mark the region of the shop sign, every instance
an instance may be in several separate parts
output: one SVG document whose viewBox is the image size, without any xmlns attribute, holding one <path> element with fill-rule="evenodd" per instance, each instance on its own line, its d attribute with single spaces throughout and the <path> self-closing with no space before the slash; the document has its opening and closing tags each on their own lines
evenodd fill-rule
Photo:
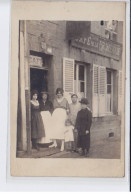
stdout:
<svg viewBox="0 0 131 195">
<path fill-rule="evenodd" d="M 43 67 L 43 61 L 42 57 L 41 57 L 30 55 L 29 58 L 29 64 L 30 66 Z"/>
<path fill-rule="evenodd" d="M 91 35 L 87 35 L 84 39 L 84 37 L 78 38 L 80 39 L 75 39 L 71 41 L 72 46 L 79 48 L 95 53 L 100 54 L 100 55 L 112 58 L 116 60 L 120 60 L 121 55 L 122 51 L 122 44 L 120 44 L 116 42 L 109 40 L 106 39 L 95 34 L 91 33 L 89 34 Z"/>
</svg>

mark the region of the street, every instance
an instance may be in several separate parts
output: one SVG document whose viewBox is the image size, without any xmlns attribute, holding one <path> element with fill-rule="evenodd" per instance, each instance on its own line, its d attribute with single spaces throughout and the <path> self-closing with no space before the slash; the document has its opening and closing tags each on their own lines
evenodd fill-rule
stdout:
<svg viewBox="0 0 131 195">
<path fill-rule="evenodd" d="M 111 159 L 119 159 L 120 157 L 120 140 L 119 140 L 115 138 L 110 138 L 102 141 L 97 145 L 91 146 L 90 149 L 89 156 L 87 157 L 86 158 L 96 158 Z M 22 152 L 17 153 L 17 157 L 20 158 L 85 158 L 85 157 L 84 156 L 80 156 L 80 154 L 75 152 L 66 151 L 60 152 L 60 149 L 58 148 L 40 148 L 40 151 L 35 150 L 33 149 L 30 154 L 27 153 L 22 151 Z"/>
</svg>

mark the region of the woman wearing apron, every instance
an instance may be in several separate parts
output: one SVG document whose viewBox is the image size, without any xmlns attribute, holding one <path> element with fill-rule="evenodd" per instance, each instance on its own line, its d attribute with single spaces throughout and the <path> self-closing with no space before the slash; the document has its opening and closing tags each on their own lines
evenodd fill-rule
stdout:
<svg viewBox="0 0 131 195">
<path fill-rule="evenodd" d="M 43 122 L 45 130 L 45 137 L 44 137 L 40 139 L 39 139 L 37 143 L 41 144 L 45 144 L 49 145 L 52 141 L 51 140 L 51 115 L 53 111 L 53 105 L 51 101 L 49 101 L 48 97 L 48 93 L 44 91 L 42 93 L 41 91 L 41 96 L 42 98 L 39 103 L 40 103 L 40 109 Z"/>
<path fill-rule="evenodd" d="M 67 116 L 69 112 L 69 106 L 68 102 L 63 96 L 63 89 L 59 88 L 57 88 L 56 93 L 56 98 L 55 98 L 53 103 L 54 111 L 52 115 L 52 140 L 54 144 L 50 147 L 56 147 L 57 145 L 56 140 L 61 140 L 61 151 L 65 150 L 64 149 L 65 134 L 66 128 L 65 124 L 67 117 Z"/>
</svg>

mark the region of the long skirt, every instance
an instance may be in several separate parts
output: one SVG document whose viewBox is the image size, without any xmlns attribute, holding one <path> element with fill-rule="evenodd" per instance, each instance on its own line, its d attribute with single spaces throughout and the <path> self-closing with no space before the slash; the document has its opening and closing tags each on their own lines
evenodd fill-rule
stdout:
<svg viewBox="0 0 131 195">
<path fill-rule="evenodd" d="M 89 149 L 90 147 L 90 134 L 86 134 L 88 135 L 78 135 L 78 144 L 77 142 L 78 146 L 77 144 L 78 148 L 82 148 L 84 150 L 85 149 Z"/>
<path fill-rule="evenodd" d="M 41 114 L 44 126 L 45 130 L 45 137 L 43 137 L 39 139 L 38 139 L 37 143 L 42 143 L 40 144 L 49 143 L 51 142 L 51 129 L 52 131 L 51 126 L 51 115 L 49 111 L 42 111 Z"/>
<path fill-rule="evenodd" d="M 45 136 L 45 129 L 43 123 L 42 118 L 39 111 L 35 110 L 32 112 L 31 119 L 31 138 L 34 139 L 39 139 L 40 137 L 40 139 Z"/>
<path fill-rule="evenodd" d="M 65 122 L 67 118 L 67 114 L 65 109 L 61 108 L 56 108 L 53 113 L 52 116 L 52 134 L 51 136 L 52 140 L 57 139 L 64 140 L 65 138 L 65 133 L 66 129 Z"/>
</svg>

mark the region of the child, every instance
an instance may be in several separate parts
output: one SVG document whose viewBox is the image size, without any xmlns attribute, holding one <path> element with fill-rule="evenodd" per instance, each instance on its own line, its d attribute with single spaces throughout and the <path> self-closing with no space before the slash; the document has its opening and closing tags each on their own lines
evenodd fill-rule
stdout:
<svg viewBox="0 0 131 195">
<path fill-rule="evenodd" d="M 92 120 L 92 114 L 89 108 L 87 107 L 88 101 L 86 98 L 82 98 L 80 102 L 81 104 L 81 110 L 78 112 L 76 120 L 75 129 L 77 129 L 78 133 L 78 146 L 80 149 L 81 147 L 83 152 L 82 155 L 85 155 L 87 158 L 87 156 L 89 152 L 90 144 L 90 131 Z"/>
<path fill-rule="evenodd" d="M 66 128 L 64 129 L 66 129 L 64 133 L 65 137 L 65 146 L 66 150 L 71 150 L 72 152 L 73 143 L 74 139 L 73 132 L 74 126 L 72 126 L 70 121 L 68 118 L 65 123 Z"/>
</svg>

